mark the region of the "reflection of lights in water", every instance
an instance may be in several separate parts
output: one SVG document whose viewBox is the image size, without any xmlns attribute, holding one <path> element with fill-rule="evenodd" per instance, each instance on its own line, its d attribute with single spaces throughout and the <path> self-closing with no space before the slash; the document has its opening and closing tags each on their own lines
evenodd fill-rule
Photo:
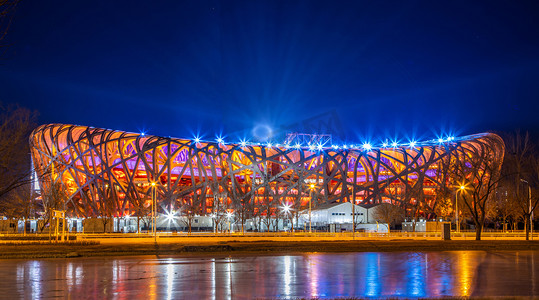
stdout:
<svg viewBox="0 0 539 300">
<path fill-rule="evenodd" d="M 155 270 L 152 267 L 152 265 L 150 265 L 145 268 L 149 268 L 148 273 L 150 277 L 150 281 L 148 295 L 150 299 L 157 299 L 157 277 L 154 273 Z"/>
<path fill-rule="evenodd" d="M 424 272 L 426 268 L 426 257 L 425 259 L 425 264 L 423 260 L 425 254 L 413 253 L 408 260 L 409 267 L 407 268 L 408 272 L 407 278 L 408 284 L 408 292 L 407 296 L 420 297 L 425 296 L 425 282 L 426 280 Z"/>
<path fill-rule="evenodd" d="M 470 294 L 471 282 L 472 278 L 471 277 L 473 273 L 471 270 L 472 267 L 470 261 L 469 252 L 465 251 L 461 251 L 459 257 L 460 255 L 459 264 L 459 272 L 457 272 L 457 276 L 460 276 L 459 285 L 460 283 L 460 291 L 459 289 L 460 295 L 458 296 L 469 296 Z"/>
<path fill-rule="evenodd" d="M 311 255 L 309 260 L 310 260 L 308 268 L 309 268 L 310 277 L 311 293 L 311 297 L 317 297 L 318 295 L 318 284 L 319 276 L 318 271 L 317 256 L 315 255 Z"/>
<path fill-rule="evenodd" d="M 169 259 L 169 262 L 166 267 L 166 271 L 167 287 L 167 299 L 169 299 L 169 300 L 173 298 L 172 294 L 173 288 L 174 270 L 174 266 L 172 263 L 172 259 Z"/>
<path fill-rule="evenodd" d="M 67 264 L 66 279 L 68 287 L 67 286 L 69 293 L 71 293 L 74 285 L 74 279 L 75 279 L 73 275 L 73 264 L 72 262 L 68 262 Z"/>
<path fill-rule="evenodd" d="M 228 299 L 232 299 L 232 280 L 231 275 L 232 269 L 231 271 L 232 263 L 231 259 L 232 258 L 228 257 L 227 262 L 227 274 L 226 278 L 227 280 L 226 286 L 227 290 L 227 294 L 226 294 Z"/>
<path fill-rule="evenodd" d="M 366 275 L 365 281 L 366 285 L 365 295 L 369 297 L 375 297 L 380 295 L 380 284 L 379 271 L 378 273 L 379 267 L 379 254 L 375 253 L 366 253 L 365 255 L 367 260 Z"/>
<path fill-rule="evenodd" d="M 42 281 L 41 274 L 41 263 L 38 261 L 34 261 L 30 267 L 30 273 L 29 271 L 30 278 L 29 278 L 32 283 L 32 299 L 38 299 L 41 295 L 41 279 Z"/>
<path fill-rule="evenodd" d="M 452 291 L 451 290 L 453 283 L 453 278 L 451 275 L 451 264 L 449 259 L 445 259 L 440 262 L 439 263 L 439 281 L 440 281 L 438 285 L 439 287 L 437 291 L 436 292 L 435 296 L 450 296 Z"/>
<path fill-rule="evenodd" d="M 290 292 L 291 278 L 291 257 L 289 256 L 285 256 L 284 259 L 284 295 L 286 296 L 290 296 L 291 290 Z"/>
<path fill-rule="evenodd" d="M 215 300 L 216 298 L 216 269 L 215 271 L 216 266 L 215 262 L 215 258 L 212 258 L 211 261 L 211 298 Z"/>
<path fill-rule="evenodd" d="M 536 286 L 537 282 L 535 274 L 535 267 L 533 266 L 536 266 L 535 263 L 535 252 L 533 252 L 532 251 L 531 256 L 532 264 L 530 265 L 534 267 L 531 268 L 531 274 L 530 278 L 532 285 L 532 295 L 537 295 L 537 293 Z"/>
</svg>

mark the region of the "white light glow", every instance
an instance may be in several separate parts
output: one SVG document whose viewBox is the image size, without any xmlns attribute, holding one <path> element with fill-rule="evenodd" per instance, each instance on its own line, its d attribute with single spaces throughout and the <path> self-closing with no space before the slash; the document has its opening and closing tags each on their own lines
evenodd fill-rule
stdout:
<svg viewBox="0 0 539 300">
<path fill-rule="evenodd" d="M 290 210 L 290 206 L 286 204 L 284 205 L 283 206 L 283 212 L 288 213 Z"/>
<path fill-rule="evenodd" d="M 367 151 L 370 151 L 372 148 L 371 144 L 367 142 L 365 142 L 362 146 L 363 149 Z"/>
</svg>

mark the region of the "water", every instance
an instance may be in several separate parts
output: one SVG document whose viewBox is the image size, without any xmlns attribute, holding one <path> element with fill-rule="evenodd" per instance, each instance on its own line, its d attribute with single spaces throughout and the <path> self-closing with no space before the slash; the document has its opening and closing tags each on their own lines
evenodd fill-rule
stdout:
<svg viewBox="0 0 539 300">
<path fill-rule="evenodd" d="M 169 257 L 165 258 L 147 257 L 93 258 L 24 260 L 0 260 L 0 298 L 20 298 L 33 299 L 55 297 L 85 299 L 233 299 L 313 297 L 326 298 L 351 296 L 360 297 L 412 297 L 473 296 L 489 297 L 496 296 L 539 296 L 539 251 L 508 252 L 454 251 L 450 252 L 422 252 L 315 254 L 271 256 L 193 257 Z"/>
</svg>

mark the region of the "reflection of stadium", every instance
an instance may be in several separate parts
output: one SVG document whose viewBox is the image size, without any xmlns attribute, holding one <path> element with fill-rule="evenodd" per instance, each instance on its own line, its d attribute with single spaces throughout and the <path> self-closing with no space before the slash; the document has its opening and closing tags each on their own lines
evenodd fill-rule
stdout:
<svg viewBox="0 0 539 300">
<path fill-rule="evenodd" d="M 34 131 L 30 139 L 33 162 L 41 178 L 40 183 L 44 197 L 58 187 L 68 192 L 63 204 L 71 217 L 121 216 L 148 214 L 154 182 L 159 213 L 178 211 L 200 215 L 215 213 L 216 209 L 246 213 L 248 218 L 257 215 L 276 214 L 284 204 L 298 211 L 306 208 L 312 195 L 313 207 L 322 203 L 352 201 L 358 204 L 369 204 L 388 202 L 418 209 L 425 216 L 434 212 L 439 198 L 437 191 L 441 186 L 452 186 L 447 171 L 458 153 L 470 155 L 481 152 L 487 147 L 494 148 L 496 153 L 503 153 L 503 143 L 497 135 L 486 133 L 457 138 L 404 144 L 384 144 L 379 147 L 361 146 L 335 146 L 327 144 L 269 144 L 212 142 L 160 137 L 74 125 L 49 124 L 41 126 Z"/>
</svg>

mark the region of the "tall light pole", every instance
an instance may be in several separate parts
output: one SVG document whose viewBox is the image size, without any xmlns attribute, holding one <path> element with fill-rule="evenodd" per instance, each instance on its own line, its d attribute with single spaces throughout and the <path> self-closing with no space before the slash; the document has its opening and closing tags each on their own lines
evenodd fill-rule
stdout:
<svg viewBox="0 0 539 300">
<path fill-rule="evenodd" d="M 315 187 L 315 184 L 311 184 L 310 187 L 310 191 L 309 208 L 309 233 L 312 233 L 312 229 L 311 224 L 312 226 L 311 219 L 311 210 L 312 196 L 313 198 L 312 193 Z"/>
<path fill-rule="evenodd" d="M 156 244 L 156 208 L 155 186 L 156 186 L 155 182 L 153 182 L 151 183 L 152 189 L 152 228 L 154 237 L 154 241 Z"/>
<path fill-rule="evenodd" d="M 531 187 L 527 180 L 521 179 L 520 180 L 520 181 L 526 183 L 528 186 L 528 190 L 529 206 L 529 210 L 530 220 L 529 218 L 530 226 L 530 237 L 532 241 L 533 239 L 533 219 L 532 214 L 531 195 Z"/>
<path fill-rule="evenodd" d="M 459 212 L 458 207 L 458 190 L 457 190 L 455 195 L 455 199 L 456 217 L 456 232 L 460 232 Z M 462 185 L 459 187 L 461 191 L 464 191 L 465 187 L 466 186 Z"/>
</svg>

